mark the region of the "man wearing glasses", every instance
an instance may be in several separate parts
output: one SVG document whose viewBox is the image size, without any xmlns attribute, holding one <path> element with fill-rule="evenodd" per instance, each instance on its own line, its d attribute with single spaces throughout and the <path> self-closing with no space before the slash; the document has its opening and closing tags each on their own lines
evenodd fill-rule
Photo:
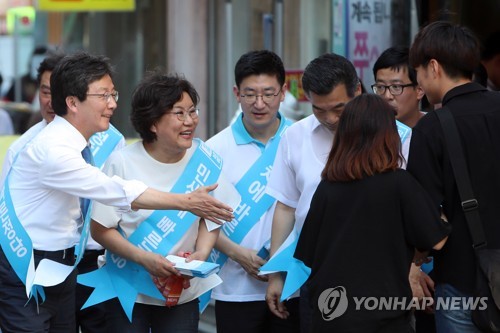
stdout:
<svg viewBox="0 0 500 333">
<path fill-rule="evenodd" d="M 411 128 L 415 126 L 424 113 L 420 111 L 420 102 L 424 95 L 423 91 L 418 85 L 415 70 L 409 66 L 409 49 L 406 47 L 391 47 L 383 52 L 374 64 L 373 71 L 375 79 L 375 83 L 372 87 L 373 92 L 383 97 L 397 110 L 396 119 Z"/>
<path fill-rule="evenodd" d="M 266 50 L 249 52 L 241 56 L 235 67 L 235 84 L 233 91 L 237 101 L 241 104 L 242 111 L 234 123 L 206 142 L 224 159 L 223 171 L 226 176 L 235 186 L 243 198 L 235 213 L 235 219 L 224 226 L 216 244 L 216 261 L 222 265 L 220 275 L 224 282 L 213 290 L 212 296 L 215 300 L 217 332 L 244 332 L 249 333 L 272 332 L 298 332 L 298 299 L 293 299 L 287 302 L 287 307 L 292 315 L 288 318 L 280 318 L 272 314 L 266 304 L 265 299 L 267 284 L 267 277 L 258 275 L 260 268 L 268 258 L 272 218 L 276 201 L 273 197 L 265 194 L 267 180 L 273 165 L 278 145 L 282 135 L 290 123 L 279 110 L 280 104 L 284 99 L 286 90 L 284 65 L 278 55 Z"/>
<path fill-rule="evenodd" d="M 408 127 L 413 128 L 425 113 L 420 110 L 420 101 L 424 97 L 424 93 L 417 83 L 415 70 L 409 66 L 409 49 L 405 47 L 391 47 L 383 52 L 374 64 L 373 71 L 376 83 L 372 87 L 373 92 L 383 97 L 396 111 L 396 119 Z M 411 136 L 411 132 L 406 137 L 402 143 L 402 152 L 405 161 L 402 166 L 404 168 L 408 159 L 408 155 Z"/>
<path fill-rule="evenodd" d="M 420 102 L 424 96 L 424 92 L 418 84 L 415 69 L 409 65 L 409 48 L 405 47 L 392 47 L 387 49 L 382 53 L 374 64 L 373 71 L 376 83 L 372 87 L 373 92 L 383 97 L 396 111 L 396 119 L 412 129 L 425 114 L 420 110 Z M 433 296 L 434 283 L 430 277 L 418 267 L 414 264 L 412 264 L 409 280 L 414 297 L 420 298 Z M 435 332 L 434 320 L 429 307 L 426 312 L 420 311 L 415 311 L 416 323 L 416 332 Z M 402 150 L 404 158 L 407 162 L 411 136 L 411 132 L 403 142 Z M 402 166 L 405 167 L 406 163 Z"/>
<path fill-rule="evenodd" d="M 42 120 L 33 126 L 12 144 L 7 151 L 2 170 L 2 175 L 0 179 L 0 188 L 1 188 L 14 159 L 17 154 L 39 133 L 56 117 L 51 102 L 51 91 L 50 81 L 51 75 L 56 66 L 63 58 L 65 54 L 61 52 L 48 53 L 37 69 L 37 79 L 39 91 L 38 95 Z M 90 295 L 93 289 L 79 284 L 78 283 L 76 293 L 76 333 L 82 326 L 86 333 L 95 333 L 104 331 L 105 316 L 104 305 L 100 304 L 81 310 L 81 308 Z M 97 257 L 105 252 L 103 247 L 90 237 L 89 237 L 83 258 L 78 265 L 79 274 L 87 273 L 98 268 L 97 265 Z M 106 151 L 108 155 L 112 152 L 111 147 L 114 151 L 123 148 L 126 144 L 125 140 L 121 134 L 118 135 L 122 138 L 111 143 L 112 146 L 106 150 L 102 147 L 102 151 Z M 104 97 L 108 101 L 111 97 L 118 101 L 118 91 L 114 97 L 110 94 Z M 93 137 L 102 142 L 98 132 Z M 102 132 L 101 136 L 108 136 L 107 132 Z"/>
<path fill-rule="evenodd" d="M 52 105 L 56 116 L 18 155 L 0 193 L 0 211 L 2 222 L 0 261 L 0 326 L 3 333 L 30 332 L 68 333 L 75 330 L 75 294 L 76 280 L 75 259 L 81 259 L 86 239 L 80 236 L 88 231 L 88 217 L 81 233 L 81 218 L 87 211 L 81 207 L 79 198 L 85 198 L 120 208 L 124 211 L 143 209 L 174 209 L 191 212 L 196 215 L 220 223 L 218 219 L 232 220 L 231 207 L 221 203 L 208 194 L 216 185 L 206 186 L 188 194 L 174 194 L 155 190 L 136 180 L 124 180 L 118 177 L 109 178 L 97 168 L 87 163 L 82 154 L 88 150 L 88 142 L 93 134 L 107 130 L 116 107 L 118 97 L 112 79 L 113 72 L 107 58 L 82 52 L 64 57 L 57 65 L 50 78 Z M 170 264 L 166 259 L 157 263 L 160 271 L 169 272 Z"/>
</svg>

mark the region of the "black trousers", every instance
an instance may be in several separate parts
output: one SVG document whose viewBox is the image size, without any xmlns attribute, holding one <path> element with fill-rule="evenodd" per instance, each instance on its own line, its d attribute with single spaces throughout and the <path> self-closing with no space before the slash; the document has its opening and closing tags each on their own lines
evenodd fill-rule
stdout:
<svg viewBox="0 0 500 333">
<path fill-rule="evenodd" d="M 106 333 L 105 306 L 103 302 L 84 309 L 81 309 L 93 291 L 95 289 L 77 283 L 76 290 L 76 314 L 75 312 L 76 319 L 76 323 L 74 332 L 77 333 L 81 331 L 83 333 Z M 86 250 L 83 257 L 77 267 L 78 274 L 84 274 L 96 270 L 98 267 L 97 262 L 98 256 L 104 254 L 104 250 Z"/>
<path fill-rule="evenodd" d="M 75 269 L 61 284 L 51 287 L 45 287 L 44 290 L 46 297 L 44 303 L 40 299 L 38 305 L 32 297 L 28 302 L 25 290 L 25 286 L 15 273 L 2 250 L 0 250 L 0 326 L 3 333 L 65 333 L 72 332 L 75 326 L 75 298 L 76 278 L 77 274 Z M 43 258 L 47 258 L 63 264 L 70 265 L 74 265 L 74 252 L 72 248 L 66 251 L 47 252 L 43 251 L 35 251 L 34 256 L 35 268 Z"/>
<path fill-rule="evenodd" d="M 291 315 L 286 319 L 281 319 L 272 314 L 265 301 L 239 302 L 234 302 L 216 301 L 215 305 L 217 333 L 267 333 L 300 333 L 299 310 L 299 299 L 295 298 L 285 302 L 285 306 Z"/>
</svg>

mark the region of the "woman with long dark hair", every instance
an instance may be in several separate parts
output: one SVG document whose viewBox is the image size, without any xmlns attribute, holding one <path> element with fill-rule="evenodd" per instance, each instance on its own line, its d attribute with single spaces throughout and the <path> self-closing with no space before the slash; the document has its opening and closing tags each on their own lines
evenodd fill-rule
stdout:
<svg viewBox="0 0 500 333">
<path fill-rule="evenodd" d="M 408 276 L 415 250 L 424 251 L 441 248 L 444 244 L 450 229 L 431 208 L 432 204 L 424 190 L 406 171 L 399 168 L 401 164 L 401 145 L 395 122 L 395 110 L 380 97 L 372 94 L 362 94 L 348 103 L 340 119 L 332 148 L 319 185 L 315 193 L 294 255 L 312 269 L 308 284 L 311 292 L 310 301 L 314 308 L 311 332 L 412 332 L 409 315 L 413 301 Z"/>
</svg>

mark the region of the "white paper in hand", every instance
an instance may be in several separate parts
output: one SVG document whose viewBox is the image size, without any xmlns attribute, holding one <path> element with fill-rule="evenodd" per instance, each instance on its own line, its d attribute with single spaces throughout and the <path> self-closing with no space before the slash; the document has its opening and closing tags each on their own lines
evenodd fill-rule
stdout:
<svg viewBox="0 0 500 333">
<path fill-rule="evenodd" d="M 173 255 L 169 255 L 165 258 L 174 264 L 175 262 L 175 267 L 181 274 L 189 276 L 201 277 L 203 278 L 218 272 L 219 270 L 219 265 L 214 263 L 197 260 L 194 260 L 190 262 L 186 262 L 186 258 L 178 256 Z"/>
</svg>

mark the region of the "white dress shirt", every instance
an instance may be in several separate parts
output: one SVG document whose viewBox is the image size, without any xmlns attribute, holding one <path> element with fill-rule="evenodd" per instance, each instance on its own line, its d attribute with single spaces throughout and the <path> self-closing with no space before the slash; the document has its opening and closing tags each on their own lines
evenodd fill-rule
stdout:
<svg viewBox="0 0 500 333">
<path fill-rule="evenodd" d="M 130 210 L 132 202 L 148 188 L 144 183 L 137 181 L 126 181 L 116 177 L 110 178 L 98 169 L 86 163 L 81 154 L 87 142 L 80 132 L 62 117 L 56 116 L 54 120 L 30 142 L 26 146 L 19 154 L 17 159 L 12 166 L 9 180 L 12 199 L 18 218 L 32 240 L 34 249 L 53 251 L 72 247 L 77 243 L 80 237 L 78 230 L 80 213 L 79 197 L 91 199 L 126 210 Z"/>
<path fill-rule="evenodd" d="M 39 133 L 47 126 L 47 122 L 43 118 L 43 120 L 29 128 L 28 130 L 15 141 L 11 144 L 7 151 L 2 168 L 0 179 L 0 188 L 2 188 L 6 177 L 9 170 L 15 157 L 19 151 L 23 149 L 25 145 L 29 142 Z M 89 235 L 87 244 L 86 249 L 97 250 L 103 249 L 103 247 L 99 244 Z M 125 147 L 126 143 L 122 138 L 116 146 L 114 150 L 117 150 Z"/>
<path fill-rule="evenodd" d="M 300 232 L 310 207 L 310 203 L 313 195 L 321 179 L 321 173 L 325 165 L 333 143 L 333 138 L 334 134 L 320 123 L 314 115 L 311 115 L 292 125 L 285 133 L 280 143 L 271 175 L 266 190 L 266 192 L 273 196 L 279 201 L 284 204 L 295 209 L 295 228 Z"/>
</svg>

